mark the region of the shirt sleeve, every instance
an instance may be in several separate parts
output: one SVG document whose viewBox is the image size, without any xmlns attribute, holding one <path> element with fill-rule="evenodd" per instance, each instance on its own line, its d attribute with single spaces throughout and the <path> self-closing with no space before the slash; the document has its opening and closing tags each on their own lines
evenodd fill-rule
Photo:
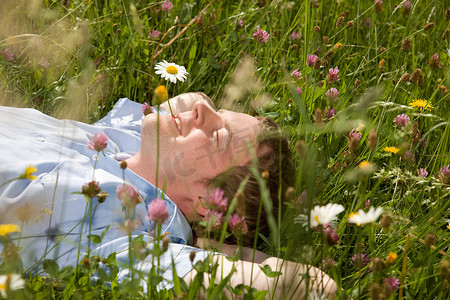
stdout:
<svg viewBox="0 0 450 300">
<path fill-rule="evenodd" d="M 116 103 L 111 111 L 104 117 L 98 121 L 92 124 L 95 125 L 107 126 L 119 129 L 124 129 L 132 131 L 140 135 L 141 129 L 142 120 L 144 116 L 142 112 L 142 104 L 130 100 L 126 98 L 120 98 Z M 152 107 L 153 111 L 158 113 L 162 115 L 168 114 L 168 112 L 161 110 L 158 111 L 157 107 Z"/>
</svg>

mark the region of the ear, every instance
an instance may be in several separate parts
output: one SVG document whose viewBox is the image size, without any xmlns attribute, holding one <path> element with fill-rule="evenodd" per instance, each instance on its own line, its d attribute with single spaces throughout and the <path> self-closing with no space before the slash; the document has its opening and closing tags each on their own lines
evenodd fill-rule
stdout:
<svg viewBox="0 0 450 300">
<path fill-rule="evenodd" d="M 197 215 L 203 217 L 207 214 L 206 213 L 207 209 L 204 207 L 200 196 L 197 197 L 192 201 L 194 210 L 196 214 Z"/>
</svg>

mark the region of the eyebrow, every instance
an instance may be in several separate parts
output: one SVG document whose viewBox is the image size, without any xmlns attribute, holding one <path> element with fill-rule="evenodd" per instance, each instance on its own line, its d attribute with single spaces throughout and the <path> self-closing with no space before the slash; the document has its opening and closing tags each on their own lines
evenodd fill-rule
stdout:
<svg viewBox="0 0 450 300">
<path fill-rule="evenodd" d="M 231 143 L 232 137 L 233 136 L 231 128 L 229 122 L 225 122 L 225 126 L 224 126 L 228 133 L 228 139 L 226 147 L 229 148 Z M 223 109 L 220 109 L 216 111 L 218 112 L 216 113 L 222 113 L 227 110 Z"/>
<path fill-rule="evenodd" d="M 228 122 L 225 123 L 225 128 L 228 132 L 228 137 L 229 135 L 227 143 L 227 149 L 230 146 L 232 138 L 232 131 L 230 126 Z"/>
</svg>

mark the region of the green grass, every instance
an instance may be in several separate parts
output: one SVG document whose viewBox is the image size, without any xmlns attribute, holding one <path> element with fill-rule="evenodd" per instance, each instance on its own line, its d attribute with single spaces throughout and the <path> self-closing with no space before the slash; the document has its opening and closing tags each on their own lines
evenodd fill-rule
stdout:
<svg viewBox="0 0 450 300">
<path fill-rule="evenodd" d="M 447 227 L 450 217 L 449 185 L 438 180 L 439 169 L 450 164 L 450 114 L 449 77 L 450 33 L 444 38 L 449 26 L 449 7 L 446 1 L 411 1 L 411 11 L 406 13 L 401 1 L 385 1 L 377 13 L 373 1 L 317 1 L 317 7 L 310 1 L 216 1 L 173 1 L 174 8 L 169 12 L 159 11 L 160 2 L 119 0 L 99 1 L 71 1 L 66 8 L 60 1 L 46 1 L 39 7 L 33 5 L 42 1 L 4 1 L 0 8 L 0 95 L 0 104 L 35 108 L 50 115 L 92 122 L 106 114 L 118 98 L 125 97 L 138 102 L 152 101 L 153 88 L 164 83 L 154 72 L 154 65 L 163 59 L 185 66 L 190 74 L 184 83 L 166 84 L 170 95 L 194 91 L 206 92 L 218 105 L 230 105 L 226 98 L 229 88 L 238 88 L 245 96 L 232 102 L 236 110 L 270 116 L 276 120 L 290 139 L 293 151 L 298 141 L 306 141 L 306 154 L 295 156 L 297 171 L 296 197 L 307 190 L 307 209 L 319 204 L 338 203 L 346 207 L 336 223 L 339 245 L 327 246 L 318 230 L 304 229 L 292 219 L 277 219 L 281 237 L 275 244 L 269 237 L 264 248 L 268 253 L 292 260 L 311 263 L 327 271 L 343 290 L 341 294 L 365 300 L 386 277 L 405 277 L 401 292 L 409 299 L 443 299 L 449 296 L 450 285 L 449 270 L 440 270 L 441 262 L 449 260 L 450 231 Z M 373 207 L 382 206 L 393 222 L 384 229 L 379 223 L 359 227 L 346 222 L 350 213 L 364 207 L 367 199 Z M 360 125 L 361 141 L 354 152 L 348 152 L 348 132 Z M 351 264 L 351 256 L 362 252 L 373 260 L 360 271 Z M 417 67 L 423 73 L 423 85 L 400 81 L 403 74 L 413 72 Z M 324 112 L 329 105 L 338 111 L 333 118 L 320 122 L 313 116 L 317 108 Z M 434 107 L 429 111 L 415 110 L 407 105 L 415 99 L 427 99 Z M 376 257 L 385 260 L 390 251 L 399 254 L 395 261 L 377 269 L 372 263 Z M 258 25 L 270 34 L 268 43 L 257 43 L 252 36 Z M 402 131 L 392 121 L 400 113 L 406 113 L 412 121 Z M 308 54 L 316 54 L 323 62 L 318 70 L 305 65 Z M 34 289 L 38 280 L 44 281 L 38 292 L 51 297 L 52 281 L 34 278 Z M 98 287 L 90 288 L 79 288 L 81 294 L 120 293 Z M 328 68 L 339 66 L 339 82 L 327 83 Z M 365 160 L 373 164 L 373 173 L 362 175 L 357 166 Z M 328 100 L 324 93 L 331 87 L 339 89 L 339 98 L 335 103 Z M 374 150 L 368 147 L 369 132 L 373 129 L 379 140 Z M 442 68 L 432 69 L 428 61 L 436 52 Z M 408 37 L 413 41 L 408 53 L 401 49 L 402 41 Z M 428 234 L 435 234 L 436 240 L 433 247 L 423 245 Z M 400 147 L 399 154 L 388 154 L 382 150 L 388 146 Z M 289 74 L 298 67 L 304 78 L 296 81 Z M 401 161 L 407 149 L 415 156 L 414 161 Z M 425 179 L 417 176 L 417 168 L 424 168 L 430 173 Z M 323 266 L 322 259 L 333 259 L 337 264 L 330 268 Z M 239 67 L 248 58 L 252 59 L 253 70 Z M 290 213 L 293 218 L 302 211 L 291 202 Z M 162 33 L 158 39 L 151 39 L 148 34 L 154 28 Z M 265 95 L 271 95 L 263 107 L 254 103 Z M 346 16 L 343 25 L 336 28 L 336 22 L 342 12 Z M 413 142 L 412 135 L 414 125 L 419 132 L 419 142 Z M 5 48 L 14 53 L 14 60 L 6 60 Z M 302 33 L 301 39 L 291 40 L 293 30 Z M 208 5 L 201 18 L 186 27 Z M 429 22 L 435 22 L 429 31 L 423 28 Z M 244 27 L 237 27 L 237 19 L 243 19 Z M 303 90 L 301 96 L 294 90 L 297 85 Z M 171 44 L 167 43 L 185 29 Z M 168 292 L 159 296 L 171 298 Z M 391 298 L 398 297 L 398 289 Z M 333 48 L 333 55 L 326 55 Z"/>
</svg>

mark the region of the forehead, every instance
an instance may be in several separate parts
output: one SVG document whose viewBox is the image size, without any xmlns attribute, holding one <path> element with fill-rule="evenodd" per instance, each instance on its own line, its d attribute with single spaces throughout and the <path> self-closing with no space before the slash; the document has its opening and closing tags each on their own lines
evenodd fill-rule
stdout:
<svg viewBox="0 0 450 300">
<path fill-rule="evenodd" d="M 236 112 L 224 109 L 220 109 L 218 112 L 227 120 L 230 122 L 232 121 L 241 122 L 245 122 L 252 125 L 256 125 L 258 124 L 258 120 L 254 117 L 250 115 L 244 113 Z"/>
</svg>

